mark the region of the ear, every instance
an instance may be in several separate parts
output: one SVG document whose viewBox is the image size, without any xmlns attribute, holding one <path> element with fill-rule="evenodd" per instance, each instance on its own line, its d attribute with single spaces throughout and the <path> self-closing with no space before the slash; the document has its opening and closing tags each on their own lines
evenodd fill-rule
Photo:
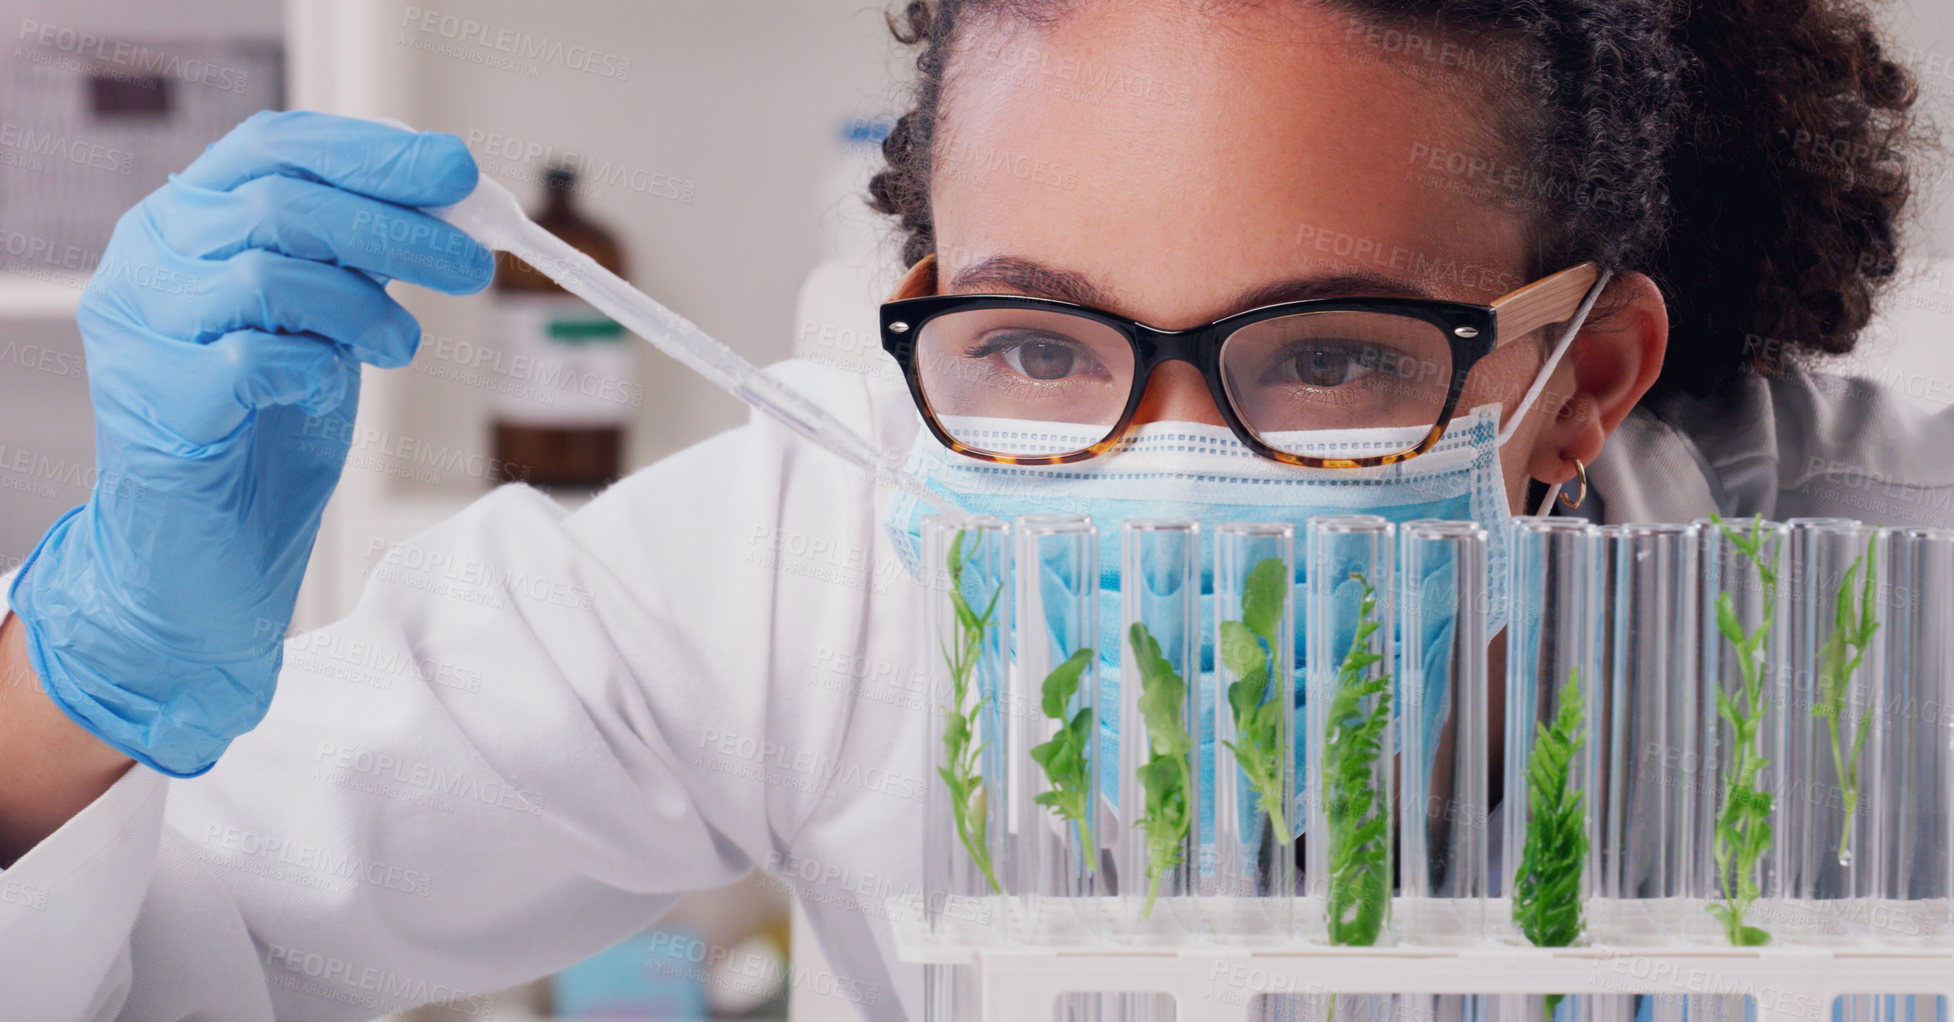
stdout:
<svg viewBox="0 0 1954 1022">
<path fill-rule="evenodd" d="M 1563 357 L 1563 372 L 1571 372 L 1572 380 L 1555 390 L 1564 397 L 1536 436 L 1528 463 L 1528 474 L 1546 483 L 1563 482 L 1575 475 L 1574 458 L 1590 465 L 1600 454 L 1604 443 L 1658 379 L 1667 345 L 1668 321 L 1665 302 L 1658 286 L 1643 273 L 1624 271 L 1614 275 L 1594 311 L 1607 313 L 1586 323 Z"/>
</svg>

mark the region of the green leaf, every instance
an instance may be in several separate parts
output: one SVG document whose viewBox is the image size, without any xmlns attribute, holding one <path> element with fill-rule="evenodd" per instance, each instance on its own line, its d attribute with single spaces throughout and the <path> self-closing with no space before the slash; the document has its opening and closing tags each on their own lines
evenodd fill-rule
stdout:
<svg viewBox="0 0 1954 1022">
<path fill-rule="evenodd" d="M 1051 773 L 1051 765 L 1053 758 L 1057 756 L 1062 746 L 1060 739 L 1054 739 L 1033 747 L 1029 754 L 1037 764 L 1046 769 L 1047 773 Z"/>
<path fill-rule="evenodd" d="M 1722 636 L 1734 644 L 1740 645 L 1746 641 L 1746 635 L 1736 616 L 1732 599 L 1728 592 L 1719 592 L 1715 602 L 1715 607 L 1718 629 Z"/>
<path fill-rule="evenodd" d="M 944 741 L 948 747 L 959 749 L 970 739 L 970 726 L 968 721 L 964 716 L 954 713 L 947 713 L 944 734 Z"/>
<path fill-rule="evenodd" d="M 1272 558 L 1261 560 L 1253 567 L 1244 583 L 1242 598 L 1242 624 L 1272 648 L 1276 642 L 1277 627 L 1292 583 L 1281 558 Z"/>
<path fill-rule="evenodd" d="M 1261 642 L 1245 622 L 1230 620 L 1220 623 L 1220 646 L 1223 663 L 1234 677 L 1245 680 L 1257 679 L 1268 662 Z"/>
<path fill-rule="evenodd" d="M 1042 710 L 1047 717 L 1063 720 L 1073 697 L 1077 692 L 1081 675 L 1094 656 L 1094 651 L 1088 647 L 1077 650 L 1048 675 L 1042 685 Z"/>
<path fill-rule="evenodd" d="M 1862 598 L 1861 623 L 1863 628 L 1858 645 L 1863 647 L 1868 645 L 1878 626 L 1875 620 L 1875 591 L 1874 568 L 1876 549 L 1877 531 L 1870 531 L 1864 561 L 1867 566 L 1865 574 Z"/>
<path fill-rule="evenodd" d="M 1131 641 L 1142 683 L 1142 693 L 1138 703 L 1154 751 L 1167 755 L 1186 751 L 1192 746 L 1182 724 L 1182 709 L 1188 687 L 1162 653 L 1159 645 L 1143 623 L 1135 622 L 1130 629 Z"/>
</svg>

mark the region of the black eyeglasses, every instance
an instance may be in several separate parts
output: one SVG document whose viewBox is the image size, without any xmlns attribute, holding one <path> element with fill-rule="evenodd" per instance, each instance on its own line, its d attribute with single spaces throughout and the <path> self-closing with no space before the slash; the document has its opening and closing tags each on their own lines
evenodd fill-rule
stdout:
<svg viewBox="0 0 1954 1022">
<path fill-rule="evenodd" d="M 1203 373 L 1216 406 L 1235 435 L 1257 454 L 1285 463 L 1317 468 L 1360 468 L 1400 462 L 1425 452 L 1439 439 L 1455 414 L 1468 372 L 1501 342 L 1571 319 L 1601 273 L 1597 263 L 1584 262 L 1510 292 L 1488 305 L 1394 297 L 1323 298 L 1280 303 L 1238 313 L 1189 330 L 1165 331 L 1110 313 L 1063 301 L 1012 295 L 958 295 L 897 298 L 881 305 L 882 346 L 898 361 L 929 430 L 946 446 L 974 458 L 1008 464 L 1061 464 L 1089 459 L 1114 447 L 1130 428 L 1153 369 L 1170 360 L 1188 361 Z M 897 295 L 933 288 L 934 255 L 913 267 Z"/>
</svg>

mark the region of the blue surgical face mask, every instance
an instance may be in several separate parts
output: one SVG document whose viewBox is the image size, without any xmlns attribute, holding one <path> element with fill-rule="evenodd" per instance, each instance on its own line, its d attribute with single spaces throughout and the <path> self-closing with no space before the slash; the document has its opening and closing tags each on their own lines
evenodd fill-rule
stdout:
<svg viewBox="0 0 1954 1022">
<path fill-rule="evenodd" d="M 923 431 L 910 453 L 905 469 L 966 511 L 1010 521 L 1020 514 L 1089 514 L 1100 527 L 1103 543 L 1118 544 L 1118 522 L 1140 518 L 1184 518 L 1200 522 L 1208 545 L 1215 527 L 1225 522 L 1289 522 L 1301 537 L 1308 517 L 1329 514 L 1374 513 L 1396 522 L 1433 518 L 1476 521 L 1489 530 L 1488 570 L 1496 588 L 1503 588 L 1508 506 L 1498 461 L 1498 406 L 1486 405 L 1454 419 L 1438 443 L 1415 459 L 1369 469 L 1307 469 L 1275 462 L 1250 452 L 1226 427 L 1169 420 L 1142 425 L 1111 453 L 1070 465 L 1002 465 L 954 454 Z M 922 518 L 936 512 L 911 493 L 898 491 L 882 522 L 911 575 L 921 578 Z M 957 422 L 958 434 L 980 442 L 986 429 L 1008 430 L 1020 439 L 1031 433 L 1062 447 L 1087 431 L 1074 424 L 968 419 Z M 1338 451 L 1373 438 L 1379 449 L 1403 448 L 1405 435 L 1422 436 L 1423 430 L 1380 429 L 1336 434 Z M 1104 551 L 1102 561 L 1116 567 L 1106 577 L 1114 596 L 1101 605 L 1117 611 L 1117 549 Z M 1285 439 L 1284 448 L 1308 451 L 1307 439 Z"/>
</svg>

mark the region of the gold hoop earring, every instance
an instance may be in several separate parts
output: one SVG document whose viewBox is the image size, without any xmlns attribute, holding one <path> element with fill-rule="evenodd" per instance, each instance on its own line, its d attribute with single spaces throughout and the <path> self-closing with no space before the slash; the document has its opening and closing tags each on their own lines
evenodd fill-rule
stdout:
<svg viewBox="0 0 1954 1022">
<path fill-rule="evenodd" d="M 1574 499 L 1570 500 L 1564 492 L 1560 494 L 1559 499 L 1568 509 L 1578 509 L 1585 500 L 1589 490 L 1589 483 L 1585 464 L 1579 458 L 1570 458 L 1576 467 L 1578 480 L 1578 489 Z"/>
</svg>

